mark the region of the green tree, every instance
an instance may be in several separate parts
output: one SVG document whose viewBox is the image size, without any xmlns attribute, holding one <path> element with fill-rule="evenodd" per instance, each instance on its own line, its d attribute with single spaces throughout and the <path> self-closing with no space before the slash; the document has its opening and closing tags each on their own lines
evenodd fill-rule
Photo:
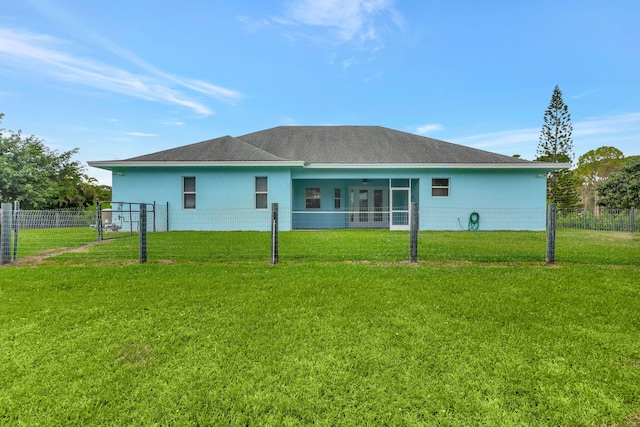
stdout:
<svg viewBox="0 0 640 427">
<path fill-rule="evenodd" d="M 573 159 L 573 142 L 571 137 L 573 128 L 568 107 L 563 101 L 561 89 L 556 85 L 553 92 L 550 103 L 544 114 L 544 121 L 539 139 L 536 161 L 555 163 L 570 163 Z M 571 170 L 560 170 L 551 172 L 547 176 L 547 200 L 551 203 L 557 203 L 559 208 L 573 208 L 579 205 L 579 197 L 576 190 L 577 180 L 576 174 Z"/>
<path fill-rule="evenodd" d="M 41 140 L 34 136 L 23 136 L 21 131 L 15 132 L 0 128 L 0 200 L 7 202 L 19 201 L 22 209 L 44 209 L 64 206 L 71 207 L 78 207 L 83 206 L 83 202 L 78 198 L 78 190 L 88 179 L 83 167 L 78 161 L 71 160 L 79 149 L 59 153 L 46 147 Z M 0 120 L 5 116 L 0 113 Z"/>
<path fill-rule="evenodd" d="M 612 174 L 620 169 L 624 158 L 623 152 L 614 147 L 608 146 L 604 146 L 591 150 L 579 157 L 576 170 L 576 173 L 581 182 L 582 198 L 585 209 L 597 209 L 599 200 L 599 197 L 597 189 L 599 185 L 605 182 Z"/>
<path fill-rule="evenodd" d="M 600 196 L 600 205 L 606 207 L 616 209 L 621 209 L 640 208 L 640 156 L 634 156 L 626 161 L 619 171 L 611 175 L 609 179 L 599 187 L 598 191 Z"/>
</svg>

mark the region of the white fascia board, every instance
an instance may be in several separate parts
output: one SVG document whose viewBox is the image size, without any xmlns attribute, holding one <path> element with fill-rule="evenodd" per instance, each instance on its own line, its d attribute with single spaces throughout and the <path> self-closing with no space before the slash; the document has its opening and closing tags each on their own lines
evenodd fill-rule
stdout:
<svg viewBox="0 0 640 427">
<path fill-rule="evenodd" d="M 568 169 L 571 167 L 571 163 L 558 163 L 533 162 L 529 163 L 506 163 L 502 164 L 474 163 L 407 163 L 393 164 L 389 163 L 373 164 L 319 163 L 305 164 L 305 168 L 332 169 L 512 169 L 551 170 Z"/>
<path fill-rule="evenodd" d="M 128 167 L 252 167 L 259 166 L 257 167 L 272 166 L 277 167 L 288 166 L 304 166 L 304 162 L 300 161 L 121 161 L 90 161 L 86 163 L 90 166 L 105 169 Z"/>
</svg>

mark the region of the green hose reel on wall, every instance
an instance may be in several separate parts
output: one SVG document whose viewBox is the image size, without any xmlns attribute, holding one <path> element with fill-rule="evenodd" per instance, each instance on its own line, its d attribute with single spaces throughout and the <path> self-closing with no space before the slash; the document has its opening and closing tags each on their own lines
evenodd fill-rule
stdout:
<svg viewBox="0 0 640 427">
<path fill-rule="evenodd" d="M 480 219 L 480 215 L 476 212 L 472 212 L 469 217 L 468 230 L 471 231 L 477 231 L 479 228 Z"/>
</svg>

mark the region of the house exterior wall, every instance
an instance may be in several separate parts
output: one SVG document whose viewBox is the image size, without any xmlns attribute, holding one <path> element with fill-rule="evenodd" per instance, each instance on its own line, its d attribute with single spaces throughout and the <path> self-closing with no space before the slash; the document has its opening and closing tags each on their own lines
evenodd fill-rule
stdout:
<svg viewBox="0 0 640 427">
<path fill-rule="evenodd" d="M 420 196 L 420 228 L 432 230 L 454 230 L 467 229 L 469 217 L 474 211 L 480 215 L 480 230 L 544 230 L 546 226 L 546 171 L 509 169 L 487 170 L 483 169 L 475 170 L 451 169 L 451 170 L 427 171 L 425 180 L 421 181 Z M 431 178 L 450 178 L 449 197 L 432 197 Z"/>
<path fill-rule="evenodd" d="M 112 201 L 157 203 L 159 212 L 168 205 L 168 221 L 165 219 L 157 220 L 159 231 L 165 231 L 167 222 L 169 230 L 270 230 L 271 203 L 278 202 L 281 211 L 280 220 L 280 230 L 288 230 L 291 223 L 289 215 L 291 208 L 291 182 L 289 169 L 263 167 L 250 169 L 235 167 L 197 168 L 134 168 L 114 170 L 112 180 L 113 190 Z M 196 209 L 186 209 L 183 206 L 183 177 L 196 177 Z M 255 181 L 255 177 L 268 177 L 267 209 L 255 209 Z"/>
<path fill-rule="evenodd" d="M 533 169 L 393 169 L 385 168 L 335 169 L 291 167 L 235 167 L 186 168 L 170 167 L 120 168 L 113 171 L 113 201 L 157 203 L 160 211 L 168 204 L 168 220 L 160 215 L 156 222 L 158 231 L 172 230 L 270 230 L 270 203 L 278 202 L 280 210 L 280 230 L 285 231 L 295 228 L 343 228 L 347 226 L 347 215 L 332 215 L 319 212 L 336 212 L 334 190 L 340 187 L 342 194 L 341 210 L 349 210 L 349 189 L 366 179 L 369 186 L 387 186 L 390 179 L 412 179 L 412 200 L 420 202 L 420 230 L 455 230 L 466 229 L 470 213 L 477 212 L 480 216 L 480 230 L 544 230 L 546 218 L 546 171 Z M 196 177 L 196 209 L 183 209 L 183 177 Z M 255 209 L 255 177 L 266 176 L 268 180 L 267 209 Z M 305 207 L 305 191 L 307 187 L 318 187 L 321 193 L 320 209 L 310 210 Z M 449 178 L 449 197 L 432 197 L 432 178 Z"/>
<path fill-rule="evenodd" d="M 418 201 L 420 210 L 420 220 L 419 225 L 421 230 L 456 230 L 467 229 L 470 214 L 476 211 L 481 217 L 480 230 L 544 230 L 546 226 L 546 171 L 533 169 L 382 169 L 301 169 L 292 171 L 293 187 L 293 207 L 295 211 L 309 211 L 304 207 L 305 187 L 313 185 L 319 187 L 323 196 L 321 202 L 321 211 L 333 211 L 333 189 L 342 186 L 343 190 L 344 208 L 348 209 L 347 193 L 349 186 L 358 181 L 366 178 L 371 186 L 387 183 L 389 179 L 412 178 L 412 201 Z M 449 197 L 432 197 L 432 178 L 449 178 Z M 322 218 L 317 214 L 316 228 L 338 228 L 347 226 L 338 215 L 324 215 L 329 218 L 333 216 L 333 222 Z M 296 214 L 293 224 L 296 228 Z"/>
</svg>

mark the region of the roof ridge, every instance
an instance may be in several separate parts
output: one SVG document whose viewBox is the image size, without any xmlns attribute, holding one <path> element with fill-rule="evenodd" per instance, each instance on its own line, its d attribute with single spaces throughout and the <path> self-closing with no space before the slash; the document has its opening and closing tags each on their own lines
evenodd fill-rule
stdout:
<svg viewBox="0 0 640 427">
<path fill-rule="evenodd" d="M 245 141 L 244 141 L 238 137 L 230 137 L 232 138 L 236 141 L 237 141 L 246 146 L 250 148 L 273 157 L 275 157 L 274 161 L 275 160 L 288 160 L 274 154 L 264 150 L 249 143 Z"/>
</svg>

